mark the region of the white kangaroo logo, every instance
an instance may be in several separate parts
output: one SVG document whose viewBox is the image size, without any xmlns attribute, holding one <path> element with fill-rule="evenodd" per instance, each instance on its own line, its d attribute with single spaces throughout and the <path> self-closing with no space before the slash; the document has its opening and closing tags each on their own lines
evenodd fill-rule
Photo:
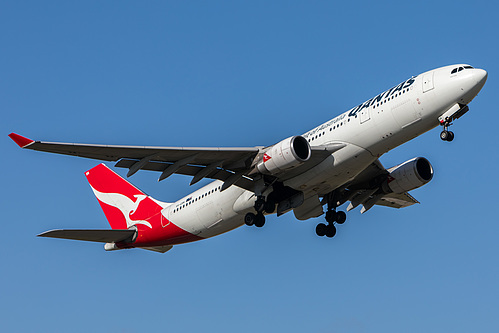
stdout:
<svg viewBox="0 0 499 333">
<path fill-rule="evenodd" d="M 137 199 L 135 202 L 130 199 L 126 196 L 119 193 L 106 193 L 100 192 L 96 190 L 91 186 L 94 193 L 98 200 L 106 204 L 114 207 L 120 210 L 125 218 L 128 229 L 129 228 L 134 225 L 138 224 L 142 224 L 147 226 L 152 229 L 151 225 L 148 221 L 142 220 L 131 220 L 130 215 L 135 212 L 139 205 L 141 201 L 148 197 L 145 195 L 133 195 Z"/>
</svg>

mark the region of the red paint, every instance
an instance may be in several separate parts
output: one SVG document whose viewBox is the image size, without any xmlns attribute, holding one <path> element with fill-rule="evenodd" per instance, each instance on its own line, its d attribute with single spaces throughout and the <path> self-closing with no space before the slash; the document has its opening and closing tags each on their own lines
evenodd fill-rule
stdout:
<svg viewBox="0 0 499 333">
<path fill-rule="evenodd" d="M 161 213 L 164 207 L 103 164 L 101 164 L 84 173 L 93 189 L 104 194 L 110 195 L 125 204 L 121 204 L 119 208 L 98 200 L 110 224 L 113 229 L 127 229 L 128 225 L 124 214 L 128 214 L 129 219 L 132 226 L 135 221 L 138 232 L 136 240 L 133 244 L 119 244 L 118 247 L 137 247 L 154 246 L 171 245 L 195 241 L 203 238 L 194 235 L 177 226 L 170 221 L 165 222 L 166 218 Z M 150 227 L 140 222 L 152 225 Z M 127 198 L 120 197 L 121 195 Z"/>
<path fill-rule="evenodd" d="M 23 148 L 35 142 L 35 141 L 22 136 L 15 133 L 12 133 L 8 135 L 12 140 L 22 148 Z"/>
<path fill-rule="evenodd" d="M 265 153 L 263 156 L 263 161 L 264 163 L 271 159 L 272 157 L 268 155 Z"/>
</svg>

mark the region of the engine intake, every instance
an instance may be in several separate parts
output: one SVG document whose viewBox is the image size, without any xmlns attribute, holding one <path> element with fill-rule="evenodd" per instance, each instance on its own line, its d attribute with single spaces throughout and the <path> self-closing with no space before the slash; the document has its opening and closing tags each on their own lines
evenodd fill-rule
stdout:
<svg viewBox="0 0 499 333">
<path fill-rule="evenodd" d="M 282 141 L 270 147 L 263 155 L 259 156 L 259 160 L 256 164 L 257 169 L 260 173 L 273 175 L 296 167 L 307 161 L 311 155 L 311 149 L 307 140 L 301 136 L 293 136 Z"/>
<path fill-rule="evenodd" d="M 420 157 L 416 157 L 388 170 L 389 172 L 388 179 L 383 183 L 382 188 L 385 193 L 402 193 L 410 191 L 420 187 L 431 181 L 433 174 L 433 169 L 431 164 L 426 158 Z"/>
</svg>

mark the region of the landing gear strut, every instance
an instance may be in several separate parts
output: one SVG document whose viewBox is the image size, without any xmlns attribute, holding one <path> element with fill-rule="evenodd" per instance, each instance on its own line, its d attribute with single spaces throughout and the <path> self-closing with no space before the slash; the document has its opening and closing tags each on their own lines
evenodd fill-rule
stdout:
<svg viewBox="0 0 499 333">
<path fill-rule="evenodd" d="M 446 118 L 441 124 L 444 128 L 442 132 L 440 134 L 440 138 L 444 141 L 452 141 L 454 138 L 454 134 L 452 131 L 448 131 L 448 128 L 451 124 L 452 126 L 451 120 L 450 118 Z"/>
<path fill-rule="evenodd" d="M 274 212 L 276 206 L 275 202 L 269 199 L 266 201 L 264 196 L 258 196 L 256 201 L 254 207 L 256 214 L 251 212 L 247 213 L 244 220 L 245 224 L 249 226 L 255 225 L 257 227 L 263 227 L 265 223 L 265 215 L 264 217 L 263 212 L 270 214 Z"/>
<path fill-rule="evenodd" d="M 338 202 L 335 198 L 333 191 L 324 197 L 327 201 L 327 205 L 328 207 L 325 215 L 325 219 L 327 223 L 327 225 L 323 223 L 318 224 L 316 228 L 316 234 L 321 237 L 324 236 L 331 238 L 335 236 L 336 232 L 336 228 L 335 224 L 343 224 L 346 220 L 346 213 L 342 211 L 336 211 L 337 203 Z"/>
</svg>

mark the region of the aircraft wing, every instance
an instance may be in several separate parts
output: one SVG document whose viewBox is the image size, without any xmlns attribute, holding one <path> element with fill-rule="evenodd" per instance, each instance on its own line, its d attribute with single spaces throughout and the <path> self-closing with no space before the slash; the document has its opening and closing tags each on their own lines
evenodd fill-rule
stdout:
<svg viewBox="0 0 499 333">
<path fill-rule="evenodd" d="M 264 147 L 181 147 L 105 145 L 35 141 L 11 132 L 9 136 L 22 148 L 53 153 L 69 155 L 107 161 L 117 161 L 115 166 L 129 169 L 127 176 L 131 176 L 141 169 L 161 172 L 159 182 L 173 174 L 180 174 L 193 176 L 191 185 L 205 178 L 217 179 L 224 182 L 224 189 L 234 184 L 250 191 L 254 190 L 253 178 L 249 174 L 253 168 L 252 164 L 256 156 L 261 152 Z M 334 151 L 343 148 L 345 144 L 337 144 L 330 147 L 312 147 L 312 156 L 308 162 L 292 171 L 306 170 L 316 165 L 326 158 Z"/>
<path fill-rule="evenodd" d="M 376 160 L 355 178 L 346 188 L 350 203 L 347 209 L 349 211 L 360 205 L 362 205 L 361 213 L 364 213 L 375 205 L 378 205 L 395 208 L 402 208 L 410 206 L 419 202 L 407 192 L 398 194 L 396 193 L 389 193 L 387 194 L 380 192 L 380 187 L 383 181 L 385 180 L 389 173 L 383 166 L 379 160 Z"/>
</svg>

